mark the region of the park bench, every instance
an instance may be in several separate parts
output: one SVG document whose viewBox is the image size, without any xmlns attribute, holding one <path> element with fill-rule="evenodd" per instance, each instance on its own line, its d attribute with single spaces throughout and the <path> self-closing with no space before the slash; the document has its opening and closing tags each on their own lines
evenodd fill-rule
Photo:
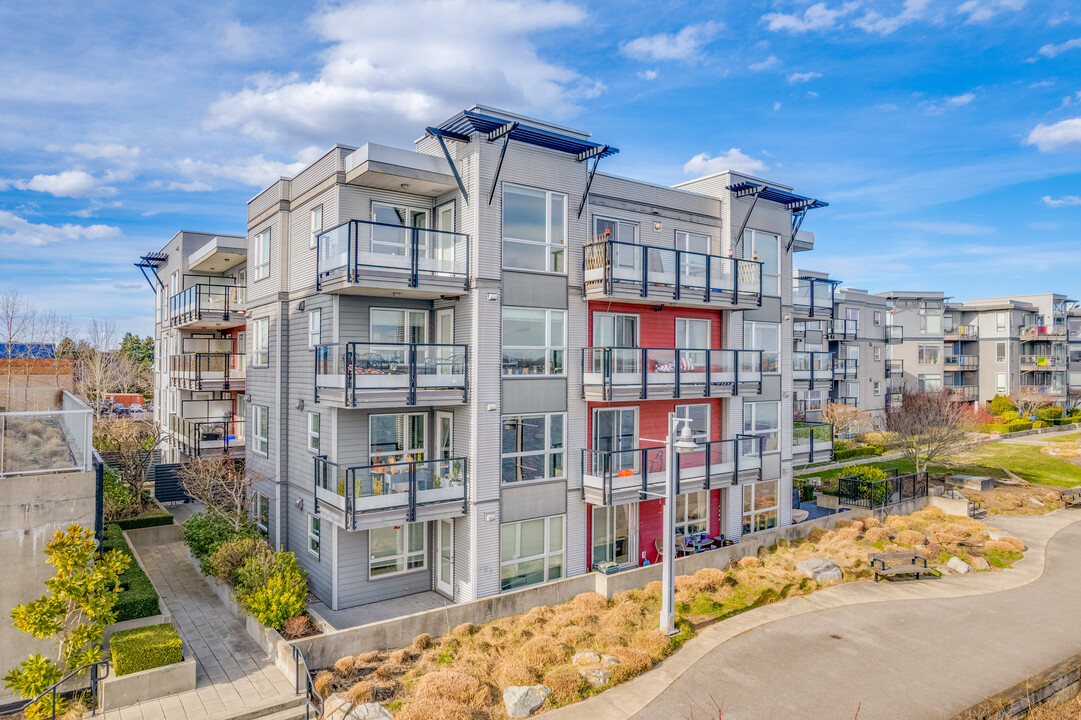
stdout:
<svg viewBox="0 0 1081 720">
<path fill-rule="evenodd" d="M 1061 491 L 1061 498 L 1064 503 L 1066 508 L 1075 507 L 1081 507 L 1081 487 L 1074 487 L 1072 488 L 1068 488 Z"/>
<path fill-rule="evenodd" d="M 933 571 L 927 567 L 926 559 L 917 553 L 909 552 L 884 552 L 870 555 L 870 562 L 875 574 L 875 582 L 879 581 L 880 577 L 888 577 L 898 575 L 914 574 L 918 578 L 924 574 L 928 574 Z"/>
</svg>

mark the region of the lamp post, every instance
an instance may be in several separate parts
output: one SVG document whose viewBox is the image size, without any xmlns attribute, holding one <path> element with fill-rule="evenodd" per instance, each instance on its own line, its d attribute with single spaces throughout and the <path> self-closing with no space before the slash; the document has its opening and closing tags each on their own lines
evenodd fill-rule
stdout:
<svg viewBox="0 0 1081 720">
<path fill-rule="evenodd" d="M 677 633 L 674 614 L 675 542 L 675 525 L 676 475 L 674 467 L 676 454 L 697 450 L 698 446 L 692 439 L 691 418 L 680 418 L 673 412 L 668 415 L 668 432 L 665 443 L 666 447 L 665 460 L 666 468 L 663 518 L 662 581 L 662 593 L 659 630 L 667 635 L 673 635 Z M 683 427 L 676 441 L 676 430 L 681 423 Z"/>
</svg>

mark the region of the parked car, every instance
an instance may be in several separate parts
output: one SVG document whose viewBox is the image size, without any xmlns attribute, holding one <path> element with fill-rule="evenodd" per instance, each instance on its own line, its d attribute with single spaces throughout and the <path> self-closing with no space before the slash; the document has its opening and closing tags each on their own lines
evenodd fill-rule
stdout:
<svg viewBox="0 0 1081 720">
<path fill-rule="evenodd" d="M 127 408 L 132 412 L 143 412 L 144 409 L 142 404 L 136 403 L 131 404 Z"/>
</svg>

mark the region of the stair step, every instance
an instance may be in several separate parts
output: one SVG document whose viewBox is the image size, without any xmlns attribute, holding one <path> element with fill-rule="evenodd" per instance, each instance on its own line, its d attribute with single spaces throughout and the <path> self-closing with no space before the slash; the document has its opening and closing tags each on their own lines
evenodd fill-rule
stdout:
<svg viewBox="0 0 1081 720">
<path fill-rule="evenodd" d="M 310 716 L 306 716 L 304 705 L 280 711 L 271 715 L 264 716 L 263 720 L 306 720 L 307 717 L 311 720 L 316 720 L 316 713 L 313 711 Z"/>
<path fill-rule="evenodd" d="M 287 698 L 268 702 L 262 705 L 244 707 L 209 716 L 206 720 L 262 720 L 272 718 L 276 720 L 293 720 L 304 717 L 304 704 L 305 698 L 301 696 L 291 696 Z"/>
</svg>

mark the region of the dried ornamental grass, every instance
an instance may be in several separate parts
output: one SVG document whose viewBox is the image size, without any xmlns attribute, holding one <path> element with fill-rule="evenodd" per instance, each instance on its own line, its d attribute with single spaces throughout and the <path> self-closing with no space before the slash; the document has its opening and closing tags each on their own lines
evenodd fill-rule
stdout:
<svg viewBox="0 0 1081 720">
<path fill-rule="evenodd" d="M 869 516 L 861 519 L 861 521 L 865 530 L 868 530 L 882 526 L 881 523 L 877 518 L 873 516 Z"/>
<path fill-rule="evenodd" d="M 413 653 L 408 649 L 403 648 L 392 652 L 389 654 L 389 658 L 393 663 L 402 664 L 408 664 L 413 658 Z"/>
<path fill-rule="evenodd" d="M 378 661 L 380 656 L 380 651 L 371 651 L 363 653 L 354 656 L 354 663 L 355 665 L 372 663 Z"/>
<path fill-rule="evenodd" d="M 417 650 L 424 650 L 429 648 L 433 643 L 432 636 L 426 633 L 422 633 L 414 638 L 411 645 Z"/>
<path fill-rule="evenodd" d="M 395 716 L 396 720 L 474 720 L 474 713 L 470 706 L 452 701 L 448 701 L 437 698 L 418 698 L 404 704 Z"/>
<path fill-rule="evenodd" d="M 350 687 L 344 696 L 346 700 L 355 705 L 369 702 L 373 696 L 371 685 L 365 681 L 359 681 Z"/>
<path fill-rule="evenodd" d="M 350 656 L 346 656 L 341 658 L 334 663 L 334 668 L 337 673 L 342 676 L 347 676 L 351 674 L 355 667 L 354 657 Z"/>
<path fill-rule="evenodd" d="M 874 527 L 869 529 L 865 532 L 864 539 L 871 543 L 878 543 L 887 541 L 891 538 L 889 529 L 882 527 Z"/>
<path fill-rule="evenodd" d="M 617 683 L 625 681 L 637 676 L 651 669 L 653 665 L 653 658 L 643 650 L 626 647 L 611 648 L 610 653 L 619 660 L 620 664 L 612 668 L 612 682 Z"/>
<path fill-rule="evenodd" d="M 531 666 L 541 666 L 558 664 L 566 661 L 571 652 L 571 648 L 553 637 L 546 635 L 540 635 L 529 640 L 521 647 L 520 655 Z"/>
<path fill-rule="evenodd" d="M 325 670 L 318 672 L 313 682 L 315 690 L 325 699 L 334 692 L 334 677 L 331 672 Z"/>
<path fill-rule="evenodd" d="M 757 556 L 747 556 L 746 557 L 740 558 L 738 562 L 738 566 L 745 569 L 750 568 L 756 568 L 760 566 L 761 562 Z"/>
<path fill-rule="evenodd" d="M 458 625 L 452 629 L 452 633 L 457 636 L 468 636 L 473 635 L 476 630 L 476 627 L 473 623 L 467 622 Z"/>
<path fill-rule="evenodd" d="M 492 693 L 489 687 L 473 676 L 454 670 L 443 670 L 422 676 L 418 681 L 415 688 L 415 696 L 420 699 L 446 700 L 479 710 L 488 706 L 492 700 Z"/>
<path fill-rule="evenodd" d="M 911 530 L 901 530 L 894 539 L 898 544 L 911 546 L 912 545 L 921 545 L 926 543 L 926 537 L 923 533 Z"/>
<path fill-rule="evenodd" d="M 608 601 L 605 596 L 595 592 L 589 592 L 576 595 L 569 604 L 580 609 L 595 612 L 599 612 L 605 610 L 608 606 Z"/>
<path fill-rule="evenodd" d="M 518 660 L 506 660 L 496 665 L 492 673 L 492 678 L 497 687 L 520 686 L 527 686 L 534 685 L 537 680 L 537 674 L 533 668 L 525 662 Z"/>
<path fill-rule="evenodd" d="M 556 703 L 562 705 L 572 702 L 580 698 L 587 685 L 586 681 L 579 670 L 569 667 L 558 667 L 546 673 L 543 679 L 543 684 L 551 689 L 551 696 Z"/>
</svg>

